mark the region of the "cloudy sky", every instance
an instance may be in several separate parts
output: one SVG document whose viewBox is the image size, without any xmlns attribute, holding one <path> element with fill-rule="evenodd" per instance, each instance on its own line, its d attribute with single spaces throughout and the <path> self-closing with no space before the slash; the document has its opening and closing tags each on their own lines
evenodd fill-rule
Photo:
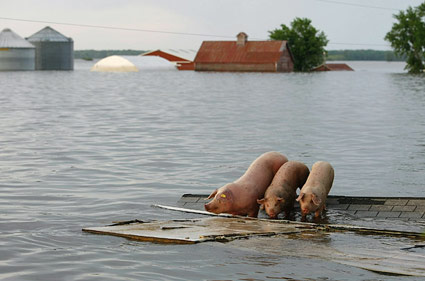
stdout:
<svg viewBox="0 0 425 281">
<path fill-rule="evenodd" d="M 7 27 L 26 38 L 47 25 L 74 39 L 75 50 L 88 49 L 130 49 L 145 50 L 174 48 L 181 49 L 198 49 L 203 40 L 232 40 L 238 32 L 243 31 L 248 34 L 250 40 L 262 40 L 268 38 L 268 31 L 276 28 L 283 24 L 289 25 L 295 17 L 305 17 L 311 19 L 314 26 L 325 33 L 330 41 L 327 50 L 346 49 L 374 49 L 385 50 L 390 49 L 388 43 L 382 39 L 394 23 L 393 14 L 410 6 L 417 6 L 425 0 L 215 0 L 54 0 L 0 0 L 0 30 Z M 110 28 L 91 27 L 101 26 Z"/>
</svg>

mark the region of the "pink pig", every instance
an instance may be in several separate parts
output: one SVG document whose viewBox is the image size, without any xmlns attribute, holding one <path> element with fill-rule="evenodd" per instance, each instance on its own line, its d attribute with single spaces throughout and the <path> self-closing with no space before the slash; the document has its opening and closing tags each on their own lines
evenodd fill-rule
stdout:
<svg viewBox="0 0 425 281">
<path fill-rule="evenodd" d="M 247 215 L 251 217 L 257 217 L 259 209 L 259 205 L 257 204 L 257 200 L 263 197 L 266 189 L 270 184 L 274 176 L 279 169 L 288 159 L 283 155 L 277 152 L 267 152 L 258 157 L 249 167 L 245 173 L 240 178 L 233 182 L 225 185 L 213 191 L 207 199 L 210 199 L 214 197 L 215 198 L 204 206 L 207 211 L 215 213 L 229 213 L 233 215 Z"/>
<path fill-rule="evenodd" d="M 288 217 L 294 206 L 297 188 L 301 188 L 304 184 L 309 174 L 309 170 L 307 166 L 300 162 L 294 161 L 290 161 L 282 165 L 276 174 L 271 184 L 266 191 L 263 199 L 256 200 L 258 203 L 264 206 L 266 212 L 270 218 L 275 218 L 283 211 L 285 212 L 285 216 Z"/>
<path fill-rule="evenodd" d="M 330 163 L 321 161 L 315 163 L 312 167 L 310 174 L 304 186 L 303 186 L 297 199 L 296 199 L 300 204 L 303 219 L 308 214 L 314 212 L 316 218 L 320 216 L 322 211 L 326 208 L 326 200 L 327 196 L 331 189 L 334 178 L 334 170 Z"/>
</svg>

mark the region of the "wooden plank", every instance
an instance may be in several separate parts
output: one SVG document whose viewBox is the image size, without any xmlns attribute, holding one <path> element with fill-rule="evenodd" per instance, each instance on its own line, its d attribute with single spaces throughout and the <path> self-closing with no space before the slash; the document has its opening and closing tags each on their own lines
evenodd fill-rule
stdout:
<svg viewBox="0 0 425 281">
<path fill-rule="evenodd" d="M 173 220 L 142 223 L 117 224 L 108 226 L 83 228 L 83 231 L 98 234 L 102 234 L 118 236 L 142 241 L 161 243 L 191 244 L 209 241 L 225 241 L 254 236 L 270 236 L 280 234 L 289 234 L 298 233 L 302 231 L 308 231 L 308 229 L 302 227 L 298 228 L 297 225 L 281 224 L 268 221 L 254 220 L 235 218 L 212 217 L 207 218 L 188 220 Z"/>
<path fill-rule="evenodd" d="M 183 212 L 188 213 L 198 214 L 211 216 L 228 217 L 234 217 L 233 215 L 224 213 L 222 214 L 217 214 L 206 211 L 200 210 L 191 209 L 179 207 L 162 205 L 158 204 L 153 204 L 152 207 L 170 210 L 175 211 Z"/>
</svg>

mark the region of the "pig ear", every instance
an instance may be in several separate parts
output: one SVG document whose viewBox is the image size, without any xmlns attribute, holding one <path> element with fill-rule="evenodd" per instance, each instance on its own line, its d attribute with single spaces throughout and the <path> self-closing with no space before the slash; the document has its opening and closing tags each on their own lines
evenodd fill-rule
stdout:
<svg viewBox="0 0 425 281">
<path fill-rule="evenodd" d="M 301 199 L 302 201 L 303 196 L 304 198 L 304 193 L 300 193 L 297 199 L 296 200 L 298 203 Z"/>
<path fill-rule="evenodd" d="M 210 194 L 208 198 L 205 199 L 207 200 L 213 198 L 217 193 L 218 190 L 217 189 L 215 190 Z"/>
<path fill-rule="evenodd" d="M 313 203 L 318 206 L 322 203 L 322 202 L 321 198 L 320 198 L 313 193 L 312 196 Z"/>
<path fill-rule="evenodd" d="M 261 205 L 265 203 L 265 199 L 264 198 L 262 199 L 257 199 L 257 203 Z"/>
</svg>

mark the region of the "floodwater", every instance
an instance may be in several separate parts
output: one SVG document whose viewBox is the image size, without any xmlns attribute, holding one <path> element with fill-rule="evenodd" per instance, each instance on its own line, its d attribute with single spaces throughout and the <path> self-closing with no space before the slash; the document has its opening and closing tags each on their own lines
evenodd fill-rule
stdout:
<svg viewBox="0 0 425 281">
<path fill-rule="evenodd" d="M 349 62 L 356 72 L 292 73 L 286 74 L 252 73 L 213 73 L 181 72 L 168 69 L 146 69 L 136 73 L 98 73 L 88 71 L 94 62 L 76 61 L 74 72 L 0 72 L 0 280 L 7 280 L 328 280 L 397 280 L 401 277 L 385 276 L 351 265 L 337 255 L 327 258 L 332 251 L 313 251 L 308 254 L 309 249 L 337 248 L 346 254 L 351 244 L 358 251 L 349 255 L 361 255 L 360 249 L 376 245 L 381 251 L 389 244 L 392 251 L 416 243 L 409 240 L 334 234 L 321 235 L 285 242 L 286 237 L 179 246 L 151 244 L 113 237 L 88 234 L 80 230 L 85 227 L 106 225 L 115 221 L 132 220 L 166 220 L 188 216 L 175 212 L 152 208 L 151 204 L 173 204 L 185 193 L 206 193 L 241 176 L 251 162 L 265 151 L 280 151 L 290 159 L 305 162 L 309 167 L 318 160 L 328 161 L 335 167 L 335 179 L 331 194 L 353 196 L 425 196 L 425 77 L 405 74 L 402 63 L 370 62 Z M 411 253 L 423 258 L 424 252 Z"/>
</svg>

